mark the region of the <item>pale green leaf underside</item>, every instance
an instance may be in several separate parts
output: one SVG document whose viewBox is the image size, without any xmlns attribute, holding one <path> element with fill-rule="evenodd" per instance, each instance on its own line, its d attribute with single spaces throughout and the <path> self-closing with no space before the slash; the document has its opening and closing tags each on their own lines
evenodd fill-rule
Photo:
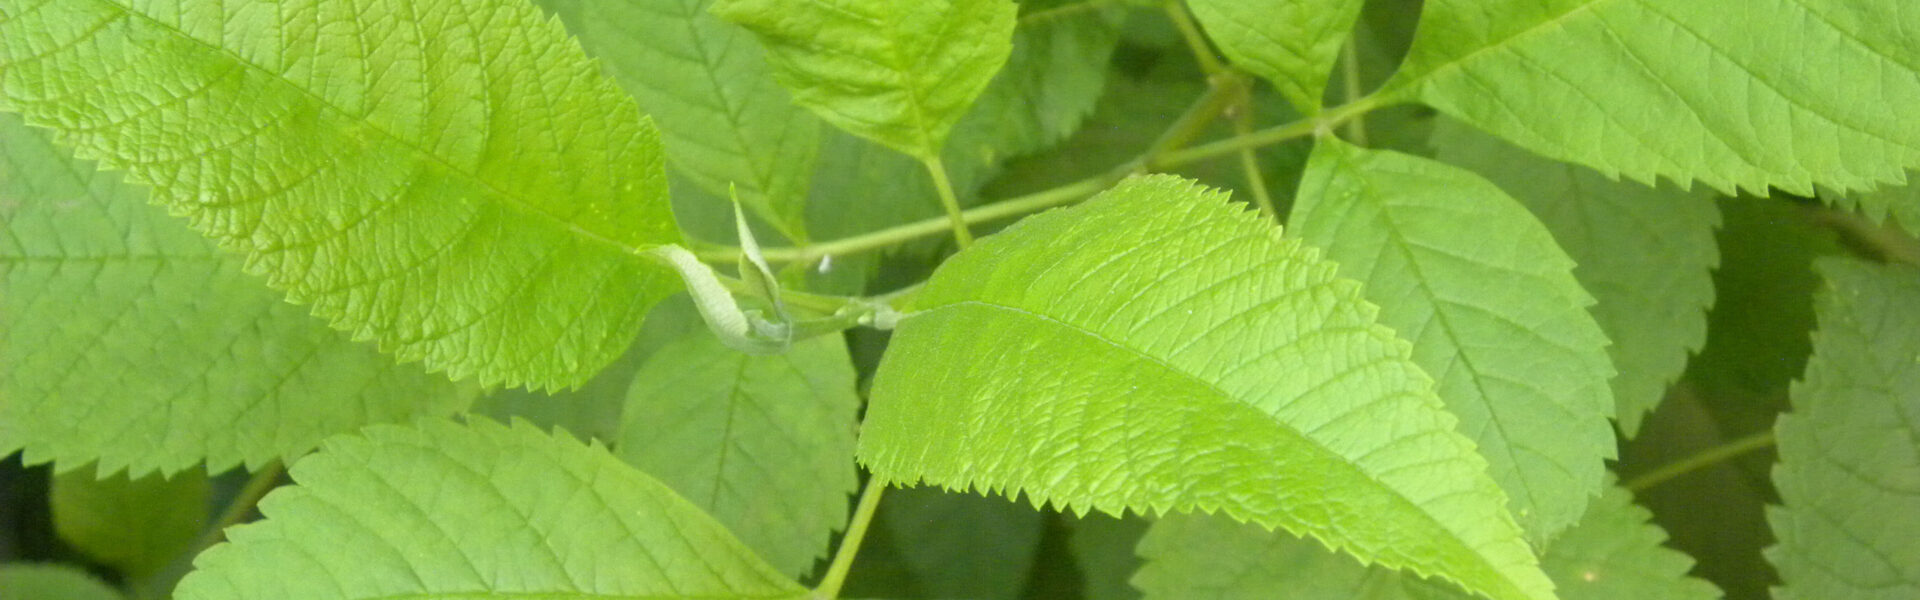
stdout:
<svg viewBox="0 0 1920 600">
<path fill-rule="evenodd" d="M 1438 381 L 1438 394 L 1488 461 L 1493 478 L 1505 489 L 1517 519 L 1537 545 L 1579 518 L 1590 498 L 1599 492 L 1605 460 L 1615 456 L 1613 432 L 1607 420 L 1615 413 L 1608 381 L 1614 372 L 1605 351 L 1607 339 L 1585 309 L 1594 302 L 1572 275 L 1573 264 L 1541 223 L 1493 184 L 1467 171 L 1414 156 L 1360 149 L 1328 137 L 1319 140 L 1306 168 L 1291 219 L 1303 240 L 1325 248 L 1327 258 L 1339 264 L 1342 274 L 1363 282 L 1366 299 L 1380 307 L 1379 321 L 1413 342 L 1413 360 Z"/>
<path fill-rule="evenodd" d="M 1211 517 L 1184 516 L 1160 520 L 1151 528 L 1138 549 L 1147 562 L 1133 581 L 1150 599 L 1248 599 L 1282 597 L 1303 600 L 1452 600 L 1472 597 L 1452 587 L 1362 565 L 1309 541 Z M 1542 566 L 1557 585 L 1557 595 L 1564 600 L 1708 600 L 1720 597 L 1720 592 L 1709 582 L 1686 576 L 1694 561 L 1690 557 L 1661 545 L 1668 536 L 1649 521 L 1651 513 L 1633 503 L 1630 493 L 1611 485 L 1589 507 L 1578 523 L 1555 538 L 1542 557 Z"/>
<path fill-rule="evenodd" d="M 825 554 L 830 535 L 847 521 L 848 497 L 858 484 L 854 463 L 855 425 L 860 403 L 853 366 L 841 335 L 827 335 L 799 342 L 780 355 L 747 355 L 728 348 L 706 330 L 698 328 L 664 345 L 637 371 L 628 395 L 616 448 L 618 456 L 665 483 L 727 527 L 780 571 L 797 577 L 812 572 L 816 560 Z"/>
<path fill-rule="evenodd" d="M 730 189 L 737 190 L 740 200 L 791 240 L 806 241 L 805 202 L 820 139 L 820 120 L 792 103 L 787 92 L 774 82 L 758 43 L 748 31 L 724 23 L 707 11 L 712 0 L 541 0 L 541 4 L 559 13 L 587 51 L 608 68 L 660 127 L 670 164 L 709 194 L 725 200 Z"/>
<path fill-rule="evenodd" d="M 121 600 L 126 598 L 111 586 L 78 568 L 66 565 L 19 563 L 0 564 L 0 598 L 17 598 L 37 600 Z"/>
<path fill-rule="evenodd" d="M 1435 129 L 1433 142 L 1439 159 L 1480 173 L 1524 204 L 1551 232 L 1558 243 L 1575 262 L 1574 276 L 1598 301 L 1589 310 L 1612 343 L 1607 351 L 1618 371 L 1611 383 L 1619 428 L 1630 438 L 1635 435 L 1642 418 L 1662 401 L 1668 387 L 1685 370 L 1688 356 L 1704 345 L 1707 325 L 1705 312 L 1716 298 L 1710 273 L 1720 262 L 1714 232 L 1721 220 L 1716 206 L 1708 194 L 1649 187 L 1609 179 L 1584 167 L 1549 160 L 1445 118 Z"/>
<path fill-rule="evenodd" d="M 320 452 L 293 465 L 291 475 L 299 485 L 274 491 L 260 505 L 264 520 L 227 531 L 229 541 L 202 554 L 176 594 L 181 600 L 248 599 L 498 598 L 512 596 L 551 599 L 658 598 L 801 598 L 807 592 L 769 567 L 717 523 L 662 484 L 614 458 L 602 448 L 519 424 L 511 428 L 478 418 L 468 425 L 426 420 L 414 427 L 378 426 L 328 441 Z"/>
<path fill-rule="evenodd" d="M 1909 266 L 1881 266 L 1827 258 L 1816 264 L 1828 283 L 1816 303 L 1818 325 L 1806 374 L 1792 389 L 1793 410 L 1776 423 L 1780 460 L 1772 475 L 1783 505 L 1769 510 L 1768 517 L 1778 544 L 1766 551 L 1784 583 L 1775 596 L 1790 599 L 1848 598 L 1872 600 L 1920 597 L 1920 471 L 1920 334 L 1920 270 Z"/>
<path fill-rule="evenodd" d="M 26 128 L 15 115 L 0 115 L 0 424 L 0 456 L 22 449 L 26 463 L 52 462 L 58 471 L 94 464 L 100 472 L 175 473 L 202 463 L 215 473 L 240 464 L 252 467 L 305 453 L 325 437 L 374 423 L 453 413 L 467 405 L 474 392 L 411 365 L 400 365 L 282 300 L 242 270 L 242 258 L 225 253 L 159 208 L 146 204 L 146 193 L 69 157 L 47 140 L 47 131 Z"/>
<path fill-rule="evenodd" d="M 938 157 L 953 126 L 1009 57 L 1017 7 L 1011 0 L 933 0 L 910 2 L 891 0 L 716 0 L 713 12 L 756 33 L 764 46 L 776 79 L 793 93 L 793 100 L 838 127 L 923 160 Z"/>
<path fill-rule="evenodd" d="M 883 481 L 1016 493 L 1080 511 L 1213 512 L 1314 536 L 1372 561 L 1458 580 L 1495 598 L 1545 598 L 1552 594 L 1472 444 L 1458 433 L 1403 343 L 1373 321 L 1375 309 L 1314 252 L 1216 193 L 1168 175 L 1130 180 L 1082 205 L 1035 216 L 962 252 L 938 269 L 895 334 L 877 374 L 861 443 L 861 459 Z"/>
<path fill-rule="evenodd" d="M 50 489 L 48 503 L 56 532 L 63 541 L 95 560 L 135 579 L 155 574 L 192 546 L 207 523 L 211 491 L 206 475 L 192 470 L 169 478 L 154 475 L 130 480 L 123 474 L 96 480 L 94 472 L 78 470 L 55 475 Z"/>
<path fill-rule="evenodd" d="M 1187 4 L 1221 51 L 1237 65 L 1271 82 L 1284 98 L 1303 114 L 1311 115 L 1320 112 L 1325 88 L 1343 45 L 1349 38 L 1363 4 L 1362 0 L 1189 0 Z"/>
<path fill-rule="evenodd" d="M 636 331 L 649 305 L 680 288 L 670 272 L 631 255 L 631 251 L 679 240 L 667 201 L 658 134 L 626 95 L 599 73 L 557 23 L 526 2 L 510 0 L 228 3 L 3 0 L 0 14 L 0 109 L 19 112 L 80 155 L 154 188 L 154 199 L 226 246 L 247 251 L 249 270 L 357 339 L 375 339 L 387 352 L 487 384 L 575 386 L 618 355 Z"/>
<path fill-rule="evenodd" d="M 1415 98 L 1531 150 L 1646 183 L 1663 176 L 1685 186 L 1697 180 L 1729 193 L 1736 188 L 1764 194 L 1768 185 L 1811 196 L 1816 185 L 1852 191 L 1903 180 L 1902 169 L 1920 165 L 1920 15 L 1907 0 L 1436 0 L 1426 3 L 1418 33 L 1404 66 L 1384 90 L 1392 99 Z"/>
</svg>

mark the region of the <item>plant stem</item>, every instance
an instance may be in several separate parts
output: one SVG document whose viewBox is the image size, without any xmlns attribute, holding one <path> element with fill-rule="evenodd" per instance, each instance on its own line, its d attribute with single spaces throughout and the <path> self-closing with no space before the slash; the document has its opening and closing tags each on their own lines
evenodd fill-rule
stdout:
<svg viewBox="0 0 1920 600">
<path fill-rule="evenodd" d="M 1279 217 L 1263 177 L 1254 148 L 1243 148 L 1239 153 L 1240 162 L 1249 186 L 1255 204 L 1263 214 L 1275 219 Z M 1246 135 L 1252 132 L 1253 126 L 1253 116 L 1250 108 L 1241 112 L 1234 121 L 1236 135 Z"/>
<path fill-rule="evenodd" d="M 886 485 L 876 479 L 869 481 L 860 498 L 845 533 L 821 582 L 814 588 L 812 597 L 816 600 L 829 600 L 837 598 L 865 536 Z"/>
<path fill-rule="evenodd" d="M 1340 106 L 1317 117 L 1296 121 L 1184 150 L 1169 153 L 1155 157 L 1147 163 L 1149 169 L 1158 171 L 1238 152 L 1246 148 L 1254 148 L 1323 132 L 1385 104 L 1378 96 L 1371 96 Z"/>
<path fill-rule="evenodd" d="M 1169 18 L 1189 47 L 1204 73 L 1211 76 L 1224 72 L 1226 68 L 1225 64 L 1216 56 L 1202 33 L 1185 6 L 1180 0 L 1165 0 L 1162 5 Z"/>
<path fill-rule="evenodd" d="M 190 551 L 195 555 L 224 540 L 226 529 L 241 522 L 267 493 L 276 487 L 285 470 L 279 461 L 274 461 L 253 474 L 224 510 L 201 536 L 197 538 Z"/>
<path fill-rule="evenodd" d="M 1709 448 L 1690 456 L 1643 474 L 1625 483 L 1624 487 L 1630 491 L 1638 492 L 1683 475 L 1735 458 L 1744 454 L 1773 446 L 1776 442 L 1774 432 L 1770 429 Z"/>
<path fill-rule="evenodd" d="M 925 158 L 923 162 L 932 178 L 946 213 L 958 247 L 963 250 L 970 246 L 973 241 L 973 237 L 964 218 L 957 198 L 942 159 L 936 155 Z"/>
<path fill-rule="evenodd" d="M 856 236 L 803 247 L 776 247 L 763 249 L 763 257 L 770 262 L 810 262 L 825 256 L 841 256 L 879 249 L 949 230 L 951 222 L 946 216 L 901 225 Z M 996 221 L 1075 201 L 1099 192 L 1136 170 L 1135 164 L 1129 163 L 1106 173 L 1055 188 L 962 211 L 960 219 L 969 224 Z M 741 251 L 736 248 L 699 252 L 700 259 L 710 262 L 731 262 L 737 260 Z"/>
<path fill-rule="evenodd" d="M 1352 103 L 1362 98 L 1360 83 L 1360 71 L 1357 50 L 1358 39 L 1350 36 L 1343 50 L 1343 64 L 1344 93 L 1346 102 Z M 1362 146 L 1368 145 L 1368 137 L 1363 114 L 1352 117 L 1347 124 L 1347 132 L 1353 143 Z"/>
</svg>

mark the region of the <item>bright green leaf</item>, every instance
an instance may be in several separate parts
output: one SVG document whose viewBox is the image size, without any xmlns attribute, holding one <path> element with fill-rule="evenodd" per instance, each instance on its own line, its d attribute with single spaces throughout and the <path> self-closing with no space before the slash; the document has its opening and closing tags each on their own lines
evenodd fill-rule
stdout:
<svg viewBox="0 0 1920 600">
<path fill-rule="evenodd" d="M 375 423 L 449 414 L 467 405 L 474 391 L 382 355 L 285 302 L 242 270 L 243 259 L 223 252 L 157 207 L 146 205 L 145 193 L 66 155 L 49 142 L 45 131 L 25 127 L 16 116 L 0 114 L 0 316 L 0 456 L 24 449 L 26 463 L 53 462 L 57 471 L 97 463 L 99 472 L 176 473 L 203 462 L 211 472 L 242 464 L 252 468 L 307 452 L 325 437 Z"/>
<path fill-rule="evenodd" d="M 1185 599 L 1271 598 L 1277 592 L 1302 600 L 1461 600 L 1472 597 L 1458 589 L 1363 565 L 1306 540 L 1216 518 L 1184 516 L 1156 522 L 1141 545 L 1141 553 L 1148 561 L 1134 581 L 1152 598 Z M 1667 537 L 1664 531 L 1649 522 L 1650 512 L 1632 503 L 1630 493 L 1611 485 L 1575 524 L 1552 542 L 1541 559 L 1542 566 L 1552 577 L 1563 600 L 1707 600 L 1721 597 L 1719 591 L 1709 582 L 1686 576 L 1693 559 L 1661 545 Z"/>
<path fill-rule="evenodd" d="M 1737 0 L 1636 1 L 1632 0 L 1433 0 L 1426 3 L 1417 37 L 1402 69 L 1382 91 L 1390 99 L 1417 99 L 1531 150 L 1646 183 L 1663 176 L 1686 186 L 1697 180 L 1729 193 L 1737 187 L 1761 195 L 1771 186 L 1810 196 L 1816 184 L 1851 191 L 1903 180 L 1902 169 L 1920 165 L 1920 15 L 1907 0 L 1807 0 L 1768 2 Z"/>
<path fill-rule="evenodd" d="M 944 160 L 953 169 L 972 162 L 995 167 L 1000 161 L 1037 152 L 1059 143 L 1077 130 L 1091 113 L 1106 84 L 1108 65 L 1118 42 L 1123 13 L 1110 8 L 1022 24 L 1012 37 L 1012 50 L 1006 62 L 963 118 L 957 123 Z M 1080 0 L 1027 0 L 1020 2 L 1021 12 L 1028 14 L 1069 5 Z"/>
<path fill-rule="evenodd" d="M 805 241 L 805 203 L 820 136 L 820 121 L 792 103 L 787 92 L 774 81 L 760 48 L 749 32 L 727 25 L 707 11 L 713 0 L 541 0 L 562 17 L 589 53 L 599 58 L 661 128 L 669 163 L 708 193 L 725 200 L 730 188 L 738 191 L 740 199 L 790 240 Z"/>
<path fill-rule="evenodd" d="M 1550 598 L 1551 591 L 1470 442 L 1459 434 L 1406 347 L 1381 325 L 1353 282 L 1336 278 L 1333 265 L 1216 193 L 1168 175 L 1131 180 L 1079 206 L 1031 217 L 959 254 L 938 269 L 897 330 L 876 375 L 859 455 L 880 481 L 1029 494 L 1035 500 L 1081 511 L 1223 512 L 1235 518 L 1309 534 L 1372 561 L 1456 580 L 1496 598 Z"/>
<path fill-rule="evenodd" d="M 1767 557 L 1780 570 L 1783 586 L 1775 591 L 1778 598 L 1898 599 L 1920 597 L 1920 472 L 1920 334 L 1920 270 L 1909 266 L 1877 266 L 1837 259 L 1823 259 L 1816 264 L 1828 282 L 1817 300 L 1818 327 L 1805 377 L 1792 388 L 1793 411 L 1779 418 L 1776 427 L 1780 460 L 1772 475 L 1784 506 L 1769 510 L 1768 517 L 1779 543 L 1767 551 Z"/>
<path fill-rule="evenodd" d="M 937 159 L 953 126 L 1009 58 L 1017 6 L 1010 0 L 931 0 L 916 2 L 889 0 L 716 0 L 713 12 L 752 31 L 760 37 L 777 80 L 792 92 L 795 102 L 810 109 L 835 126 L 923 160 Z"/>
<path fill-rule="evenodd" d="M 158 572 L 191 547 L 204 528 L 208 516 L 210 489 L 205 474 L 191 470 L 167 479 L 154 475 L 132 480 L 121 474 L 97 480 L 91 472 L 77 470 L 55 476 L 48 498 L 56 533 L 66 542 L 101 563 L 110 565 L 131 577 L 144 577 Z"/>
<path fill-rule="evenodd" d="M 799 342 L 780 355 L 746 355 L 728 348 L 706 330 L 694 330 L 657 350 L 633 377 L 616 446 L 619 457 L 656 477 L 729 528 L 782 572 L 796 576 L 812 572 L 816 558 L 824 556 L 830 535 L 847 521 L 848 499 L 859 483 L 853 462 L 856 417 L 861 402 L 855 391 L 855 374 L 842 336 L 832 334 Z"/>
<path fill-rule="evenodd" d="M 1188 0 L 1188 6 L 1223 53 L 1237 65 L 1270 81 L 1295 108 L 1307 115 L 1318 114 L 1328 80 L 1343 45 L 1349 38 L 1364 2 L 1360 0 Z"/>
<path fill-rule="evenodd" d="M 17 563 L 0 565 L 0 598 L 38 600 L 122 600 L 126 598 L 119 591 L 80 569 L 65 565 Z"/>
<path fill-rule="evenodd" d="M 374 426 L 356 436 L 331 438 L 318 453 L 295 464 L 289 472 L 299 485 L 276 490 L 259 504 L 264 520 L 227 531 L 229 541 L 202 554 L 176 594 L 180 600 L 350 598 L 487 598 L 517 595 L 561 600 L 617 597 L 802 598 L 807 592 L 760 560 L 721 526 L 663 484 L 619 461 L 601 448 L 521 424 L 510 428 L 480 418 L 467 425 L 425 420 L 415 427 Z"/>
<path fill-rule="evenodd" d="M 1451 120 L 1443 120 L 1432 139 L 1439 159 L 1480 173 L 1522 202 L 1552 232 L 1555 240 L 1577 264 L 1573 272 L 1580 284 L 1598 300 L 1589 310 L 1612 343 L 1607 352 L 1619 372 L 1611 382 L 1619 427 L 1630 438 L 1637 433 L 1641 419 L 1661 401 L 1669 387 L 1685 369 L 1688 356 L 1706 343 L 1706 309 L 1715 301 L 1710 271 L 1720 262 L 1714 232 L 1721 219 L 1713 200 L 1704 194 L 1643 186 L 1609 179 L 1583 167 L 1545 159 Z"/>
<path fill-rule="evenodd" d="M 1585 309 L 1594 302 L 1572 275 L 1573 261 L 1561 251 L 1546 228 L 1500 189 L 1472 173 L 1411 155 L 1355 148 L 1330 137 L 1320 139 L 1303 178 L 1291 221 L 1303 239 L 1324 248 L 1346 275 L 1363 281 L 1366 299 L 1380 306 L 1380 321 L 1413 341 L 1413 360 L 1438 380 L 1438 393 L 1489 462 L 1494 479 L 1506 490 L 1516 517 L 1537 545 L 1579 518 L 1590 498 L 1599 492 L 1605 460 L 1616 456 L 1609 418 L 1615 411 L 1608 382 L 1614 373 L 1605 351 L 1607 339 Z"/>
<path fill-rule="evenodd" d="M 154 188 L 154 199 L 227 247 L 248 251 L 247 268 L 336 326 L 399 356 L 482 383 L 554 388 L 580 384 L 620 353 L 652 304 L 680 288 L 673 273 L 632 253 L 679 240 L 667 200 L 658 133 L 624 93 L 598 72 L 558 23 L 519 0 L 377 0 L 355 4 L 310 0 L 268 3 L 174 5 L 101 0 L 46 2 L 0 0 L 0 109 L 20 112 L 78 154 Z"/>
</svg>

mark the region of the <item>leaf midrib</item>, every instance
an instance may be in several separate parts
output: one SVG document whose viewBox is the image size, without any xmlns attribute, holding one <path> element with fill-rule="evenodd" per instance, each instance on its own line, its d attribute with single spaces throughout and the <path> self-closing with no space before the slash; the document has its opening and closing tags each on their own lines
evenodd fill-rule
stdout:
<svg viewBox="0 0 1920 600">
<path fill-rule="evenodd" d="M 236 54 L 227 48 L 207 42 L 167 23 L 111 0 L 94 0 L 99 4 L 111 7 L 127 17 L 134 17 L 173 34 L 179 39 L 189 41 L 218 55 L 245 69 L 265 76 L 285 89 L 290 89 L 310 99 L 314 104 L 351 122 L 364 124 L 368 129 L 404 148 L 441 166 L 445 172 L 457 174 L 475 183 L 496 201 L 521 213 L 536 217 L 575 237 L 610 248 L 619 254 L 636 260 L 646 248 L 629 246 L 613 239 L 588 230 L 540 210 L 499 188 L 491 181 L 480 177 L 475 173 L 457 167 L 443 157 L 431 152 L 389 130 L 377 121 L 357 116 L 275 72 Z M 651 117 L 641 114 L 642 124 L 650 123 Z"/>
</svg>

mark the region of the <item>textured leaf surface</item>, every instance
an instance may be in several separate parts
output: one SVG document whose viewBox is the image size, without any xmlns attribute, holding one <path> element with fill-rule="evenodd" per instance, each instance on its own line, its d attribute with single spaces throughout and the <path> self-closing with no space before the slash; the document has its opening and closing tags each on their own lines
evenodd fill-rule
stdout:
<svg viewBox="0 0 1920 600">
<path fill-rule="evenodd" d="M 1239 519 L 1293 530 L 1390 566 L 1453 578 L 1499 599 L 1551 596 L 1483 463 L 1430 391 L 1431 383 L 1411 361 L 1406 346 L 1380 325 L 1352 282 L 1335 278 L 1333 265 L 1215 193 L 1168 175 L 1131 180 L 1082 205 L 1029 218 L 951 259 L 937 271 L 897 330 L 876 376 L 859 454 L 879 480 L 1030 494 L 1034 500 L 1082 511 L 1220 511 Z"/>
<path fill-rule="evenodd" d="M 1327 82 L 1343 45 L 1349 38 L 1364 2 L 1360 0 L 1189 0 L 1187 4 L 1221 51 L 1237 65 L 1272 82 L 1285 98 L 1303 114 L 1311 115 L 1319 112 Z"/>
<path fill-rule="evenodd" d="M 614 458 L 603 449 L 521 424 L 510 428 L 481 419 L 469 425 L 425 421 L 414 428 L 375 426 L 356 436 L 329 439 L 322 451 L 295 464 L 289 472 L 299 485 L 274 491 L 259 505 L 265 520 L 228 530 L 228 542 L 204 552 L 177 592 L 182 600 L 234 598 L 422 598 L 467 599 L 516 596 L 561 599 L 609 598 L 801 598 L 807 593 L 756 557 L 722 527 L 664 485 Z"/>
<path fill-rule="evenodd" d="M 121 600 L 125 597 L 112 587 L 80 569 L 64 565 L 13 563 L 0 566 L 0 597 L 39 600 Z"/>
<path fill-rule="evenodd" d="M 208 517 L 210 488 L 206 476 L 192 470 L 167 479 L 156 475 L 131 480 L 122 474 L 96 480 L 92 472 L 77 470 L 55 476 L 48 498 L 54 526 L 61 539 L 101 563 L 107 564 L 134 579 L 154 574 L 190 548 L 203 529 Z"/>
<path fill-rule="evenodd" d="M 710 194 L 726 200 L 730 186 L 752 210 L 792 240 L 805 241 L 805 202 L 820 138 L 820 121 L 795 104 L 773 78 L 759 46 L 749 32 L 726 24 L 707 11 L 713 0 L 542 0 L 542 4 L 556 11 L 590 54 L 596 56 L 660 126 L 670 164 Z"/>
<path fill-rule="evenodd" d="M 1380 306 L 1380 321 L 1413 341 L 1413 360 L 1437 379 L 1439 394 L 1490 463 L 1492 476 L 1506 491 L 1517 519 L 1537 545 L 1579 518 L 1590 498 L 1599 492 L 1605 459 L 1615 456 L 1613 433 L 1607 419 L 1615 412 L 1608 381 L 1614 373 L 1604 349 L 1608 341 L 1586 309 L 1593 301 L 1571 274 L 1573 264 L 1541 223 L 1494 185 L 1472 173 L 1411 155 L 1363 150 L 1329 137 L 1320 139 L 1306 169 L 1291 219 L 1303 240 L 1323 247 L 1344 275 L 1363 281 L 1366 299 Z"/>
<path fill-rule="evenodd" d="M 713 12 L 756 33 L 762 42 L 777 80 L 793 92 L 794 100 L 836 126 L 920 159 L 937 158 L 952 128 L 1009 57 L 1017 7 L 1011 0 L 934 0 L 916 3 L 887 0 L 717 0 Z"/>
<path fill-rule="evenodd" d="M 26 463 L 52 462 L 58 471 L 95 463 L 101 472 L 174 473 L 203 462 L 212 471 L 294 457 L 311 449 L 324 437 L 374 423 L 453 413 L 466 405 L 474 392 L 411 365 L 400 365 L 285 302 L 242 270 L 242 258 L 225 253 L 159 208 L 145 204 L 145 193 L 68 156 L 48 142 L 46 131 L 26 128 L 15 115 L 0 115 L 0 455 L 23 449 Z"/>
<path fill-rule="evenodd" d="M 1769 519 L 1779 543 L 1766 552 L 1785 584 L 1775 592 L 1779 598 L 1826 598 L 1891 599 L 1920 596 L 1920 501 L 1920 334 L 1920 270 L 1909 266 L 1879 266 L 1825 258 L 1817 264 L 1828 283 L 1817 301 L 1818 325 L 1806 374 L 1792 389 L 1793 411 L 1779 418 L 1776 427 L 1780 460 L 1772 475 L 1784 506 L 1769 510 Z"/>
<path fill-rule="evenodd" d="M 617 455 L 668 485 L 723 524 L 780 570 L 795 577 L 812 572 L 815 560 L 825 554 L 830 535 L 847 521 L 849 495 L 859 484 L 854 466 L 855 424 L 860 402 L 855 390 L 855 373 L 842 336 L 828 335 L 797 343 L 780 355 L 747 355 L 727 348 L 709 332 L 699 328 L 659 348 L 635 375 L 622 418 Z"/>
<path fill-rule="evenodd" d="M 1472 597 L 1454 588 L 1359 564 L 1305 540 L 1215 518 L 1184 516 L 1160 520 L 1150 529 L 1139 550 L 1148 561 L 1134 581 L 1150 599 L 1249 599 L 1274 597 L 1276 593 L 1303 600 L 1336 600 L 1463 599 Z M 1650 512 L 1632 503 L 1631 494 L 1612 485 L 1589 508 L 1577 524 L 1555 539 L 1542 556 L 1542 566 L 1552 577 L 1563 600 L 1709 600 L 1721 595 L 1711 583 L 1686 576 L 1693 559 L 1663 546 L 1665 532 L 1649 522 Z"/>
<path fill-rule="evenodd" d="M 1720 262 L 1713 231 L 1720 223 L 1719 212 L 1707 194 L 1681 192 L 1668 187 L 1655 188 L 1612 180 L 1586 168 L 1545 159 L 1453 121 L 1443 119 L 1433 137 L 1439 160 L 1474 170 L 1520 201 L 1551 231 L 1556 242 L 1575 261 L 1574 276 L 1598 301 L 1589 310 L 1611 341 L 1607 351 L 1618 372 L 1611 383 L 1619 428 L 1629 437 L 1635 436 L 1642 418 L 1661 402 L 1668 388 L 1686 368 L 1688 355 L 1699 350 L 1706 340 L 1706 313 L 1715 298 L 1710 271 Z"/>
<path fill-rule="evenodd" d="M 1425 4 L 1420 29 L 1404 66 L 1383 91 L 1391 97 L 1413 97 L 1538 153 L 1649 183 L 1658 175 L 1685 185 L 1698 180 L 1726 192 L 1738 188 L 1763 194 L 1769 185 L 1810 196 L 1816 184 L 1853 191 L 1902 180 L 1902 169 L 1920 165 L 1920 13 L 1906 0 L 1700 0 L 1657 2 L 1634 0 L 1437 0 Z"/>
<path fill-rule="evenodd" d="M 248 251 L 247 268 L 353 337 L 375 339 L 387 352 L 484 383 L 559 387 L 579 384 L 620 353 L 652 303 L 680 288 L 671 272 L 631 255 L 632 250 L 678 241 L 666 195 L 658 134 L 626 95 L 596 70 L 558 24 L 524 1 L 474 0 L 197 4 L 6 0 L 0 6 L 0 109 L 23 113 L 30 124 L 49 127 L 77 154 L 154 188 L 154 199 L 224 245 Z"/>
</svg>

